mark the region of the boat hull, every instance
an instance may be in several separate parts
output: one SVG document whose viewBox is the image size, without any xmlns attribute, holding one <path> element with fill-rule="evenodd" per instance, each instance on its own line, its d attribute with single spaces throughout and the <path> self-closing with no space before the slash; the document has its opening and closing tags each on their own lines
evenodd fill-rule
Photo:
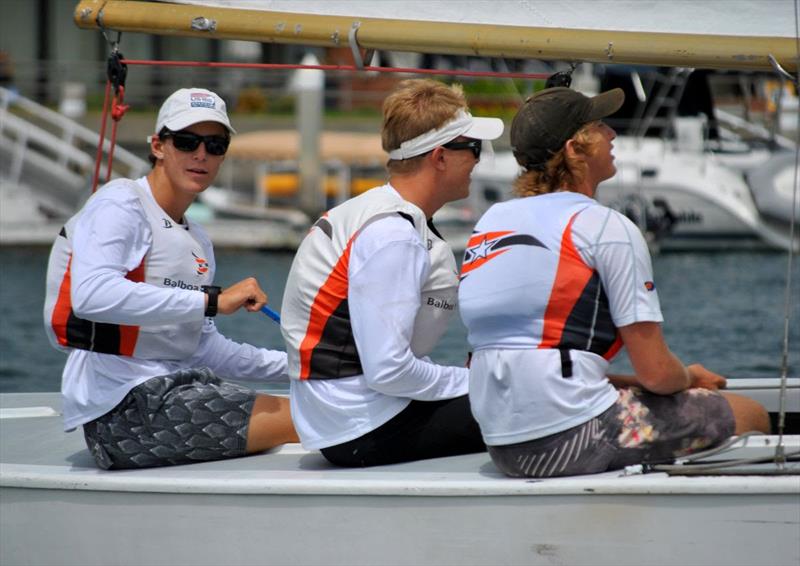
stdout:
<svg viewBox="0 0 800 566">
<path fill-rule="evenodd" d="M 738 565 L 771 564 L 796 565 L 800 559 L 800 497 L 796 494 L 692 493 L 586 494 L 445 496 L 342 494 L 338 495 L 231 493 L 198 494 L 32 489 L 3 488 L 0 563 L 12 565 L 71 564 L 95 565 L 136 564 L 368 564 L 452 564 L 601 565 L 715 564 Z"/>
<path fill-rule="evenodd" d="M 142 470 L 104 471 L 96 468 L 79 432 L 63 433 L 59 394 L 0 394 L 0 565 L 79 564 L 83 565 L 150 564 L 493 564 L 648 565 L 665 564 L 798 564 L 800 553 L 800 463 L 786 464 L 795 475 L 669 476 L 665 472 L 643 473 L 638 469 L 547 480 L 508 479 L 497 470 L 486 453 L 363 469 L 334 468 L 318 453 L 293 444 L 246 458 Z M 778 437 L 748 437 L 735 457 L 772 457 Z M 740 380 L 742 392 L 776 402 L 774 385 L 760 380 Z M 797 380 L 792 379 L 786 409 L 795 414 L 798 409 Z M 786 453 L 800 451 L 800 435 L 784 436 Z"/>
</svg>

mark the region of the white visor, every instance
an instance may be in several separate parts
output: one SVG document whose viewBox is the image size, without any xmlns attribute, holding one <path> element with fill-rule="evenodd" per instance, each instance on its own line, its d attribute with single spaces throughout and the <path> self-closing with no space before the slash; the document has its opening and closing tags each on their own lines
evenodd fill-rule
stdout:
<svg viewBox="0 0 800 566">
<path fill-rule="evenodd" d="M 484 140 L 483 148 L 491 150 L 487 140 L 495 140 L 502 135 L 504 128 L 504 122 L 497 118 L 476 118 L 464 110 L 459 110 L 454 118 L 438 129 L 430 130 L 410 140 L 403 142 L 400 147 L 389 152 L 389 158 L 393 160 L 403 160 L 427 153 L 435 148 L 462 136 L 469 138 Z"/>
</svg>

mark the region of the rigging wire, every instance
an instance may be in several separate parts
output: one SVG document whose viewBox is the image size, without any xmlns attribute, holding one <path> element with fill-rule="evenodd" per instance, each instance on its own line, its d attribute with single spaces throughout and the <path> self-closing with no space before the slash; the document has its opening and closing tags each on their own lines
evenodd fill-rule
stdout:
<svg viewBox="0 0 800 566">
<path fill-rule="evenodd" d="M 113 123 L 105 182 L 111 180 L 114 149 L 118 124 L 128 107 L 124 102 L 125 79 L 128 65 L 145 66 L 227 68 L 243 68 L 267 70 L 296 70 L 305 69 L 329 71 L 399 73 L 447 76 L 537 79 L 546 79 L 549 75 L 545 73 L 538 73 L 425 69 L 419 68 L 345 65 L 320 65 L 265 63 L 248 63 L 148 60 L 136 60 L 124 59 L 119 50 L 120 32 L 115 40 L 111 39 L 105 29 L 100 28 L 111 49 L 108 66 L 108 77 L 106 85 L 100 132 L 91 192 L 95 192 L 100 182 L 99 175 L 104 145 L 107 119 L 110 107 Z M 111 97 L 112 86 L 114 91 L 113 101 Z"/>
<path fill-rule="evenodd" d="M 708 449 L 683 456 L 676 461 L 676 464 L 685 463 L 690 463 L 696 461 L 700 461 L 710 457 L 724 452 L 750 437 L 755 437 L 762 436 L 762 433 L 754 431 L 748 431 L 736 436 L 731 436 L 721 444 Z M 746 441 L 741 446 L 747 446 Z"/>
<path fill-rule="evenodd" d="M 397 67 L 369 66 L 322 64 L 316 65 L 269 63 L 243 63 L 219 62 L 185 61 L 145 60 L 126 59 L 126 65 L 143 66 L 231 68 L 244 68 L 268 70 L 297 70 L 301 69 L 331 71 L 395 73 L 448 76 L 535 79 L 547 79 L 550 75 L 546 73 L 536 73 L 514 72 L 450 70 Z"/>
<path fill-rule="evenodd" d="M 658 464 L 647 466 L 648 471 L 665 472 L 671 475 L 712 475 L 716 472 L 721 473 L 728 469 L 728 474 L 737 474 L 735 469 L 748 465 L 767 464 L 774 463 L 774 456 L 758 457 L 706 463 L 672 464 Z M 795 475 L 799 472 L 795 469 L 786 469 L 784 465 L 777 468 L 766 468 L 757 472 L 753 470 L 747 470 L 737 473 L 747 475 Z M 794 451 L 784 455 L 784 461 L 795 462 L 800 462 L 800 451 Z"/>
<path fill-rule="evenodd" d="M 102 161 L 103 151 L 110 98 L 111 86 L 110 80 L 107 80 L 105 88 L 104 100 L 102 114 L 99 136 L 95 161 L 95 167 L 93 175 L 91 193 L 96 192 L 99 182 L 99 174 Z"/>
<path fill-rule="evenodd" d="M 798 212 L 798 197 L 800 182 L 800 144 L 795 143 L 795 164 L 793 177 L 792 210 L 790 215 L 789 234 L 789 249 L 787 255 L 787 267 L 784 306 L 784 324 L 780 381 L 781 385 L 779 400 L 778 433 L 778 441 L 775 453 L 775 459 L 779 466 L 783 465 L 785 458 L 783 443 L 786 410 L 785 406 L 788 375 L 788 368 L 790 317 L 792 302 L 792 276 L 795 252 L 794 247 L 796 227 L 795 219 Z M 800 0 L 794 0 L 795 41 L 796 45 L 796 61 L 800 61 Z M 800 93 L 797 76 L 790 76 L 796 94 Z M 800 132 L 800 113 L 798 113 L 797 132 Z M 782 82 L 787 79 L 783 77 Z"/>
<path fill-rule="evenodd" d="M 100 168 L 102 161 L 107 121 L 110 110 L 113 123 L 108 155 L 107 171 L 105 181 L 111 181 L 113 160 L 118 124 L 130 106 L 124 104 L 124 91 L 127 74 L 127 67 L 123 61 L 124 57 L 119 51 L 119 45 L 122 33 L 118 32 L 115 40 L 110 37 L 110 31 L 100 24 L 100 29 L 110 48 L 110 53 L 107 63 L 106 72 L 107 76 L 99 137 L 95 161 L 95 167 L 92 179 L 91 194 L 95 193 L 100 183 Z M 112 88 L 114 93 L 112 98 L 111 94 Z"/>
</svg>

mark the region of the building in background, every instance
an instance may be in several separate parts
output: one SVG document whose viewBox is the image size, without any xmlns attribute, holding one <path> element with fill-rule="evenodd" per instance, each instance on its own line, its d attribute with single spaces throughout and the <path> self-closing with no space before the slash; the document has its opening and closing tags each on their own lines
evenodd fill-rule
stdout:
<svg viewBox="0 0 800 566">
<path fill-rule="evenodd" d="M 73 23 L 73 13 L 76 3 L 70 0 L 2 0 L 3 16 L 0 20 L 0 86 L 10 87 L 41 103 L 60 106 L 64 97 L 84 92 L 90 107 L 101 103 L 106 78 L 106 61 L 111 48 L 103 34 L 80 29 Z M 131 67 L 126 86 L 126 100 L 139 105 L 156 105 L 179 86 L 202 85 L 216 91 L 235 103 L 243 91 L 246 108 L 258 103 L 257 90 L 281 88 L 286 74 L 237 69 L 194 69 L 151 67 Z M 120 38 L 119 51 L 128 59 L 186 60 L 248 62 L 298 62 L 306 51 L 303 47 L 254 42 L 162 36 L 125 33 Z M 111 39 L 117 39 L 117 33 L 111 33 Z"/>
</svg>

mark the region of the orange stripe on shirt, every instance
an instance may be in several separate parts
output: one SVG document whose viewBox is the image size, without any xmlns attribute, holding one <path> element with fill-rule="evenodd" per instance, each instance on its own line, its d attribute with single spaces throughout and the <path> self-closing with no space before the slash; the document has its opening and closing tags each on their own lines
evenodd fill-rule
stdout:
<svg viewBox="0 0 800 566">
<path fill-rule="evenodd" d="M 67 326 L 70 314 L 72 312 L 71 297 L 71 266 L 72 254 L 70 254 L 60 287 L 51 318 L 51 325 L 55 333 L 58 342 L 61 346 L 68 347 L 67 330 Z"/>
<path fill-rule="evenodd" d="M 121 355 L 129 356 L 133 356 L 140 328 L 139 326 L 133 326 L 119 325 L 120 338 L 119 351 Z M 139 283 L 145 281 L 145 260 L 143 259 L 139 266 L 126 275 L 126 279 Z"/>
<path fill-rule="evenodd" d="M 559 260 L 555 279 L 545 312 L 542 340 L 538 348 L 540 349 L 557 347 L 561 340 L 567 320 L 593 273 L 592 269 L 584 263 L 572 241 L 572 233 L 571 228 L 578 213 L 575 213 L 570 219 L 562 235 Z"/>
<path fill-rule="evenodd" d="M 299 348 L 300 360 L 300 379 L 308 379 L 310 375 L 311 359 L 314 349 L 319 343 L 328 320 L 347 296 L 349 283 L 348 274 L 350 251 L 356 236 L 352 236 L 345 249 L 328 277 L 317 293 L 311 306 L 308 327 Z"/>
<path fill-rule="evenodd" d="M 616 335 L 614 342 L 606 352 L 601 356 L 608 361 L 612 360 L 623 346 L 623 342 L 621 336 L 617 330 Z"/>
</svg>

